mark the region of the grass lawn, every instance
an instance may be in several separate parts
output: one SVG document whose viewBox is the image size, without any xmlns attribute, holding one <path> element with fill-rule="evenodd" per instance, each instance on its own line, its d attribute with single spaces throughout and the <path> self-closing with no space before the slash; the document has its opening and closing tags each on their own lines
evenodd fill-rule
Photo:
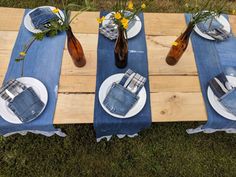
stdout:
<svg viewBox="0 0 236 177">
<path fill-rule="evenodd" d="M 188 135 L 185 130 L 188 128 L 196 127 L 202 123 L 192 122 L 190 123 L 171 123 L 153 124 L 151 128 L 140 133 L 140 136 L 132 139 L 126 138 L 121 140 L 114 138 L 109 142 L 102 141 L 96 144 L 94 131 L 92 125 L 71 125 L 59 126 L 69 135 L 65 138 L 61 138 L 56 136 L 49 138 L 38 135 L 29 134 L 26 136 L 15 135 L 7 138 L 0 137 L 0 177 L 85 177 L 83 176 L 93 177 L 153 177 L 232 177 L 236 176 L 236 141 L 236 135 L 223 133 Z M 180 0 L 160 0 L 153 2 L 147 11 L 162 12 L 183 12 L 184 1 Z M 30 8 L 42 5 L 51 4 L 51 0 L 0 0 L 0 6 Z M 101 1 L 95 0 L 96 8 L 105 8 L 110 1 Z M 236 6 L 236 1 L 230 1 L 235 3 L 232 5 Z M 216 3 L 220 1 L 216 0 Z"/>
</svg>

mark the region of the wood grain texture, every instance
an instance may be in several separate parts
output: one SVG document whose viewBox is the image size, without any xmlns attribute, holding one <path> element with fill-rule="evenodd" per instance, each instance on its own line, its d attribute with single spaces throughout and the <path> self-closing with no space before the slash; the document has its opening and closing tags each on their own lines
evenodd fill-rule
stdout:
<svg viewBox="0 0 236 177">
<path fill-rule="evenodd" d="M 149 77 L 150 83 L 150 89 L 151 93 L 164 92 L 176 92 L 189 93 L 200 92 L 200 86 L 198 76 L 151 76 Z M 96 76 L 74 76 L 62 75 L 60 81 L 59 92 L 62 93 L 94 93 L 95 91 Z"/>
<path fill-rule="evenodd" d="M 229 17 L 229 21 L 231 25 L 232 31 L 236 36 L 236 15 L 230 15 Z"/>
<path fill-rule="evenodd" d="M 183 32 L 186 26 L 186 24 L 184 14 L 158 13 L 144 13 L 145 32 L 146 32 L 147 35 L 169 36 L 177 36 L 181 34 L 181 32 Z"/>
<path fill-rule="evenodd" d="M 152 117 L 152 121 L 155 122 L 167 122 L 186 121 L 206 121 L 207 119 L 205 108 L 201 93 L 184 93 L 178 92 L 174 93 L 170 92 L 160 92 L 162 93 L 157 93 L 151 94 L 151 101 Z"/>
<path fill-rule="evenodd" d="M 0 31 L 18 31 L 19 28 L 22 20 L 22 18 L 24 14 L 24 9 L 14 8 L 8 8 L 0 7 L 0 12 L 1 16 L 0 21 Z"/>
<path fill-rule="evenodd" d="M 55 114 L 54 119 L 54 124 L 65 124 L 84 123 L 93 123 L 93 119 L 94 101 L 94 94 L 59 94 L 58 96 L 58 100 Z"/>
<path fill-rule="evenodd" d="M 166 122 L 189 121 L 203 121 L 207 120 L 207 119 L 201 93 L 187 93 L 173 92 L 175 93 L 169 92 L 163 92 L 161 93 L 151 93 L 152 122 Z M 59 94 L 56 112 L 54 120 L 54 124 L 63 124 L 86 123 L 93 123 L 94 105 L 94 94 Z"/>
<path fill-rule="evenodd" d="M 0 76 L 0 86 L 3 82 L 4 77 Z"/>
<path fill-rule="evenodd" d="M 0 50 L 0 76 L 5 76 L 5 72 L 6 73 L 10 58 L 11 52 L 10 50 Z"/>
</svg>

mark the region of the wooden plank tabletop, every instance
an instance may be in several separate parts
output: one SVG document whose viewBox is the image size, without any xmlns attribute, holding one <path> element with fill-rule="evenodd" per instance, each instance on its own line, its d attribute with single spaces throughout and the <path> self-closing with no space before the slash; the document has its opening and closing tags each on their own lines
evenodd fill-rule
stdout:
<svg viewBox="0 0 236 177">
<path fill-rule="evenodd" d="M 170 48 L 171 44 L 176 38 L 186 27 L 185 19 L 183 14 L 153 13 L 145 13 L 145 25 L 148 53 L 149 73 L 151 96 L 152 122 L 159 122 L 195 121 L 205 121 L 207 118 L 201 93 L 191 43 L 179 63 L 175 66 L 166 65 L 165 58 Z M 84 12 L 73 22 L 72 27 L 73 31 L 80 41 L 83 46 L 87 61 L 87 65 L 82 68 L 76 68 L 73 64 L 66 47 L 64 51 L 57 106 L 54 120 L 54 124 L 93 123 L 94 102 L 97 58 L 98 26 L 96 19 L 99 15 L 99 12 Z M 10 57 L 18 32 L 19 26 L 23 17 L 24 9 L 0 8 L 0 84 L 6 72 Z M 233 30 L 236 31 L 236 16 L 230 16 L 230 20 Z"/>
</svg>

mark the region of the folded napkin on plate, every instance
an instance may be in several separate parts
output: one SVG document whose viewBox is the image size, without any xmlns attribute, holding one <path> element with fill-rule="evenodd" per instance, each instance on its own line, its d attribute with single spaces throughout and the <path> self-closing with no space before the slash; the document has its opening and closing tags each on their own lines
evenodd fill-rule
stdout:
<svg viewBox="0 0 236 177">
<path fill-rule="evenodd" d="M 224 73 L 222 73 L 218 75 L 211 80 L 209 81 L 209 85 L 216 97 L 218 97 L 218 99 L 222 106 L 223 106 L 227 109 L 226 110 L 235 115 L 236 115 L 236 90 L 229 82 L 226 77 Z"/>
<path fill-rule="evenodd" d="M 117 28 L 113 23 L 113 21 L 110 21 L 109 24 L 103 26 L 99 28 L 100 33 L 104 35 L 106 37 L 111 40 L 115 40 L 118 36 L 118 32 Z"/>
<path fill-rule="evenodd" d="M 132 109 L 134 105 L 138 102 L 139 98 L 138 94 L 143 87 L 146 81 L 146 78 L 136 73 L 129 69 L 125 74 L 119 83 L 113 83 L 104 101 L 103 100 L 103 105 L 111 112 L 119 115 L 124 116 Z"/>
<path fill-rule="evenodd" d="M 118 36 L 118 29 L 116 23 L 115 25 L 113 20 L 110 20 L 108 24 L 103 26 L 99 28 L 100 33 L 104 35 L 106 37 L 111 40 L 115 40 Z M 134 20 L 130 20 L 129 23 L 127 30 L 127 32 L 135 25 L 136 21 L 136 19 L 132 19 Z M 131 14 L 130 12 L 126 12 L 125 15 L 126 16 L 132 15 Z"/>
<path fill-rule="evenodd" d="M 59 20 L 59 17 L 54 13 L 53 13 L 51 9 L 46 7 L 47 8 L 38 8 L 29 14 L 29 15 L 31 18 L 33 24 L 36 29 L 39 29 L 43 31 L 47 29 L 47 26 L 50 21 L 55 20 Z"/>
<path fill-rule="evenodd" d="M 226 94 L 233 89 L 233 87 L 230 83 L 226 77 L 224 73 L 222 73 L 216 76 L 212 79 L 209 81 L 209 85 L 215 95 L 219 98 L 220 98 Z"/>
<path fill-rule="evenodd" d="M 211 18 L 205 21 L 198 23 L 197 26 L 203 33 L 207 34 L 216 40 L 224 40 L 230 37 L 231 36 L 230 33 L 224 30 L 224 26 L 214 17 Z"/>
<path fill-rule="evenodd" d="M 0 92 L 0 94 L 1 98 L 5 100 L 8 104 L 8 106 L 23 123 L 29 122 L 33 120 L 40 114 L 43 109 L 45 105 L 40 99 L 35 92 L 31 87 L 27 88 L 25 85 L 20 82 L 16 80 L 11 80 L 5 85 L 3 87 Z"/>
</svg>

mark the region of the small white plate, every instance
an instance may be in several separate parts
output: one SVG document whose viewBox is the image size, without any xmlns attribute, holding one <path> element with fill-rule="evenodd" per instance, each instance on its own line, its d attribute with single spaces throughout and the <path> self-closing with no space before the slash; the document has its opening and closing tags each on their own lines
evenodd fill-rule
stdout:
<svg viewBox="0 0 236 177">
<path fill-rule="evenodd" d="M 216 16 L 215 19 L 224 26 L 223 29 L 227 31 L 229 33 L 231 32 L 231 28 L 229 23 L 227 19 L 222 15 L 218 16 Z M 204 33 L 199 29 L 197 25 L 196 24 L 194 29 L 197 34 L 206 39 L 211 40 L 216 40 L 207 34 L 205 33 Z"/>
<path fill-rule="evenodd" d="M 145 106 L 147 95 L 146 96 L 146 91 L 145 87 L 142 88 L 138 95 L 140 97 L 138 101 L 135 105 L 125 116 L 121 116 L 116 114 L 111 113 L 103 104 L 103 100 L 104 101 L 107 94 L 113 83 L 116 82 L 118 83 L 122 78 L 125 75 L 122 73 L 120 74 L 116 74 L 109 77 L 103 82 L 99 90 L 99 101 L 103 109 L 109 114 L 114 117 L 124 119 L 132 117 L 139 113 L 143 108 Z"/>
<path fill-rule="evenodd" d="M 24 25 L 26 28 L 28 30 L 33 33 L 39 33 L 43 31 L 40 30 L 35 28 L 29 15 L 31 13 L 37 9 L 38 8 L 50 8 L 52 10 L 56 9 L 54 8 L 56 7 L 48 6 L 40 6 L 42 7 L 38 7 L 34 9 L 33 9 L 25 15 L 24 21 Z M 56 15 L 59 17 L 60 17 L 60 15 L 63 20 L 64 22 L 65 18 L 64 14 L 60 9 L 59 11 Z"/>
<path fill-rule="evenodd" d="M 43 112 L 47 104 L 48 100 L 48 93 L 46 88 L 44 84 L 40 81 L 34 78 L 30 77 L 23 77 L 16 79 L 16 80 L 22 83 L 27 87 L 32 87 L 35 92 L 44 104 L 45 105 L 43 109 L 39 115 Z M 0 116 L 8 122 L 15 124 L 22 124 L 22 123 L 18 117 L 8 108 L 7 103 L 6 101 L 1 98 L 0 99 Z"/>
<path fill-rule="evenodd" d="M 218 100 L 218 99 L 214 94 L 211 88 L 209 86 L 207 91 L 208 99 L 211 105 L 216 112 L 222 116 L 228 119 L 232 120 L 236 120 L 236 116 L 226 110 L 221 104 Z M 231 84 L 232 86 L 236 87 L 236 77 L 230 76 L 226 76 L 228 80 Z"/>
<path fill-rule="evenodd" d="M 134 20 L 136 20 L 136 21 L 133 27 L 127 31 L 128 40 L 129 39 L 130 39 L 136 36 L 140 32 L 142 28 L 142 24 L 140 18 L 136 15 Z M 103 21 L 102 26 L 104 26 L 108 24 L 109 24 L 110 20 L 110 17 L 116 12 L 112 12 L 110 13 L 105 16 L 105 20 Z"/>
</svg>

